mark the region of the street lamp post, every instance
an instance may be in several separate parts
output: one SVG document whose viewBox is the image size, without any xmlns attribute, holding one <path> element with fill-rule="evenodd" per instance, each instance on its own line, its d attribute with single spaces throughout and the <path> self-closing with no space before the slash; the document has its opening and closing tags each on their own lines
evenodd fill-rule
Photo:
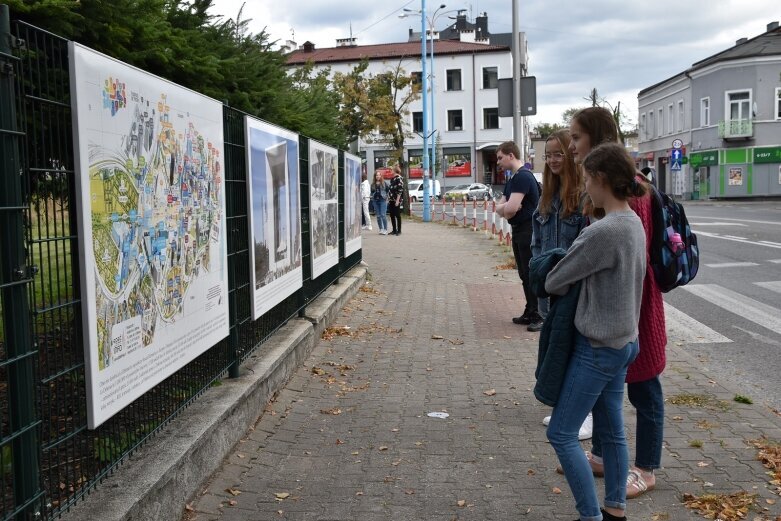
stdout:
<svg viewBox="0 0 781 521">
<path fill-rule="evenodd" d="M 445 8 L 446 4 L 441 4 L 434 12 L 431 18 L 426 17 L 426 0 L 421 0 L 421 10 L 417 13 L 421 18 L 421 43 L 422 83 L 423 155 L 423 219 L 425 223 L 431 220 L 431 206 L 430 202 L 432 189 L 431 182 L 431 171 L 436 165 L 436 140 L 434 135 L 436 126 L 435 116 L 433 112 L 434 102 L 434 40 L 433 36 L 434 24 L 438 11 Z M 428 45 L 427 26 L 428 21 L 428 27 L 431 31 L 431 85 L 430 90 L 427 68 L 427 64 L 429 57 L 427 45 Z M 416 11 L 405 8 L 399 18 L 403 18 Z M 430 94 L 431 109 L 428 106 L 428 98 Z M 436 179 L 436 172 L 434 171 L 432 179 Z"/>
<path fill-rule="evenodd" d="M 427 49 L 426 44 L 427 40 L 426 29 L 426 0 L 421 0 L 421 49 L 422 71 L 422 90 L 423 94 L 422 98 L 423 126 L 423 199 L 423 221 L 428 223 L 431 219 L 430 183 L 429 174 L 429 167 L 428 144 L 429 121 L 427 93 L 428 82 L 427 73 Z"/>
</svg>

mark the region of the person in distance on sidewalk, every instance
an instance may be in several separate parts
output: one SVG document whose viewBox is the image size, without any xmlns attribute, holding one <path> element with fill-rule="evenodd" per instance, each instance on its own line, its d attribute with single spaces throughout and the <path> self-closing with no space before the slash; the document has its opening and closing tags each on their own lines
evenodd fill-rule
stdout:
<svg viewBox="0 0 781 521">
<path fill-rule="evenodd" d="M 565 256 L 548 274 L 544 288 L 550 295 L 564 295 L 576 281 L 582 281 L 575 318 L 576 338 L 558 398 L 547 431 L 547 437 L 556 452 L 576 502 L 581 521 L 625 520 L 628 456 L 623 417 L 623 392 L 627 368 L 638 355 L 638 324 L 646 261 L 645 233 L 640 219 L 630 208 L 628 198 L 642 196 L 647 188 L 635 180 L 635 165 L 621 144 L 605 143 L 594 148 L 582 161 L 586 191 L 595 207 L 603 210 L 605 216 L 582 231 Z M 578 441 L 578 430 L 591 410 L 594 414 L 594 430 L 599 433 L 603 450 L 605 481 L 604 508 L 600 508 L 591 467 Z M 577 143 L 579 136 L 571 129 L 572 141 Z"/>
<path fill-rule="evenodd" d="M 366 175 L 365 171 L 362 175 L 362 181 L 360 187 L 362 202 L 362 211 L 363 229 L 372 230 L 371 217 L 369 210 L 369 202 L 371 198 L 371 187 Z"/>
<path fill-rule="evenodd" d="M 374 177 L 374 181 L 372 185 L 372 197 L 379 229 L 379 235 L 388 235 L 387 224 L 387 210 L 388 194 L 389 188 L 388 184 L 383 178 L 381 172 L 375 172 Z"/>
<path fill-rule="evenodd" d="M 532 215 L 537 206 L 539 199 L 539 194 L 537 184 L 532 172 L 524 168 L 518 147 L 513 141 L 508 141 L 499 145 L 496 152 L 498 167 L 504 171 L 512 171 L 512 175 L 505 185 L 503 195 L 496 207 L 496 213 L 507 220 L 512 228 L 512 243 L 513 251 L 526 302 L 523 314 L 512 319 L 514 323 L 528 325 L 534 322 L 541 320 L 537 310 L 537 298 L 531 289 L 529 277 L 529 262 L 531 258 Z"/>
<path fill-rule="evenodd" d="M 400 166 L 398 163 L 393 167 L 394 175 L 390 182 L 388 209 L 390 215 L 392 228 L 391 235 L 401 235 L 401 208 L 404 189 L 404 184 Z"/>
</svg>

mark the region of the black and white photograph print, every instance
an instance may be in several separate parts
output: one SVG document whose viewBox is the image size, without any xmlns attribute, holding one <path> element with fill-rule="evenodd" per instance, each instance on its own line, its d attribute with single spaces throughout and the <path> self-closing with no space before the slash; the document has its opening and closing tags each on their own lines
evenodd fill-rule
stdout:
<svg viewBox="0 0 781 521">
<path fill-rule="evenodd" d="M 303 283 L 301 262 L 300 183 L 298 168 L 298 135 L 289 131 L 247 116 L 246 120 L 248 181 L 247 186 L 250 211 L 249 232 L 251 279 L 254 296 L 253 319 L 256 319 L 299 289 Z"/>
<path fill-rule="evenodd" d="M 362 203 L 360 191 L 361 175 L 361 158 L 345 152 L 344 157 L 344 226 L 345 248 L 345 256 L 348 256 L 361 249 L 361 225 Z"/>
<path fill-rule="evenodd" d="M 310 188 L 309 192 L 310 202 L 310 230 L 312 269 L 312 278 L 315 278 L 337 264 L 339 259 L 338 184 L 338 150 L 310 139 L 309 147 Z"/>
</svg>

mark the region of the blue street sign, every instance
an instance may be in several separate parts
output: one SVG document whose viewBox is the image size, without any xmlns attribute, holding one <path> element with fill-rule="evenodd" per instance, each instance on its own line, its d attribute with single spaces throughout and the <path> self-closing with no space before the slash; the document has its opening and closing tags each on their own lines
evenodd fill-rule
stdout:
<svg viewBox="0 0 781 521">
<path fill-rule="evenodd" d="M 671 165 L 671 171 L 680 171 L 681 169 L 681 163 L 678 161 L 673 161 Z"/>
<path fill-rule="evenodd" d="M 682 154 L 683 155 L 681 150 L 676 148 L 671 151 L 671 171 L 681 171 Z"/>
</svg>

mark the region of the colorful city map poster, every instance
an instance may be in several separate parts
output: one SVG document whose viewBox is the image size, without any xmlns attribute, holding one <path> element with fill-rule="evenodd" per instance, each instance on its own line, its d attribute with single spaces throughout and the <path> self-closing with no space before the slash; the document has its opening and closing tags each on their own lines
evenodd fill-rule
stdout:
<svg viewBox="0 0 781 521">
<path fill-rule="evenodd" d="M 310 204 L 310 231 L 312 270 L 312 280 L 337 264 L 339 259 L 338 242 L 339 229 L 338 222 L 338 153 L 336 149 L 310 139 L 309 146 L 309 160 L 310 188 L 309 192 Z"/>
<path fill-rule="evenodd" d="M 361 174 L 361 161 L 359 157 L 345 153 L 344 158 L 344 222 L 345 256 L 350 255 L 361 249 L 361 231 L 362 201 L 360 192 Z"/>
<path fill-rule="evenodd" d="M 247 157 L 250 179 L 247 184 L 250 212 L 250 263 L 254 302 L 252 318 L 257 319 L 303 286 L 300 210 L 300 180 L 298 166 L 298 135 L 294 133 L 253 118 L 246 117 Z"/>
<path fill-rule="evenodd" d="M 70 47 L 80 235 L 88 409 L 88 427 L 95 428 L 161 381 L 227 336 L 229 329 L 226 223 L 223 171 L 223 141 L 222 104 L 74 43 Z"/>
</svg>

